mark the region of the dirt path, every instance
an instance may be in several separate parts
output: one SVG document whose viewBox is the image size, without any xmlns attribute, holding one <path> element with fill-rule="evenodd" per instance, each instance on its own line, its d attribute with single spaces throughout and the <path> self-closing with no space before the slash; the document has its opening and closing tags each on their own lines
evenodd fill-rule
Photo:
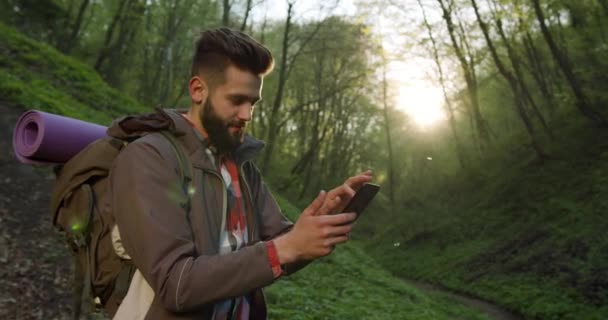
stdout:
<svg viewBox="0 0 608 320">
<path fill-rule="evenodd" d="M 29 166 L 18 163 L 14 158 L 12 150 L 12 129 L 21 111 L 6 107 L 0 104 L 0 319 L 70 319 L 72 264 L 70 255 L 61 237 L 52 227 L 48 207 L 53 178 L 50 168 Z"/>
<path fill-rule="evenodd" d="M 498 320 L 523 320 L 523 317 L 507 310 L 490 302 L 455 292 L 440 286 L 418 281 L 405 279 L 404 281 L 410 285 L 415 287 L 428 294 L 440 294 L 471 308 L 479 311 L 487 315 L 489 319 Z"/>
</svg>

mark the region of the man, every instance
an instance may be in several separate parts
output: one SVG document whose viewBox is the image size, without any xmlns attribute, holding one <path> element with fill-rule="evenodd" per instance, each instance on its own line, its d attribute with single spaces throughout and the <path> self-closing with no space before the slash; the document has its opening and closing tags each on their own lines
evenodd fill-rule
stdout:
<svg viewBox="0 0 608 320">
<path fill-rule="evenodd" d="M 159 133 L 149 134 L 128 145 L 116 159 L 110 178 L 113 210 L 127 258 L 131 257 L 137 271 L 115 318 L 134 319 L 263 319 L 267 316 L 261 288 L 317 258 L 330 254 L 334 246 L 346 242 L 356 214 L 340 212 L 362 184 L 371 180 L 371 171 L 347 179 L 343 185 L 328 192 L 321 192 L 293 225 L 281 213 L 252 161 L 262 148 L 262 143 L 245 134 L 245 126 L 251 119 L 255 103 L 260 100 L 263 78 L 272 68 L 273 58 L 267 49 L 243 33 L 224 28 L 203 32 L 196 45 L 189 87 L 192 105 L 186 113 L 167 111 L 163 115 L 170 120 L 173 133 L 183 147 L 192 165 L 192 181 L 187 191 L 180 188 L 180 168 L 171 144 Z"/>
</svg>

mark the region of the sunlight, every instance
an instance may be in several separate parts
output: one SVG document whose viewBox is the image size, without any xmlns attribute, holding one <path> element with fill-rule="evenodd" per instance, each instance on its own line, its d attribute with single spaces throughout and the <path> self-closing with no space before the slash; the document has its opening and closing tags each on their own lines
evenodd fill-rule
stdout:
<svg viewBox="0 0 608 320">
<path fill-rule="evenodd" d="M 442 104 L 443 104 L 443 96 L 441 89 L 423 84 L 415 84 L 413 85 L 401 85 L 399 89 L 399 96 L 396 102 L 398 107 L 414 120 L 415 123 L 422 127 L 430 127 L 445 119 L 445 116 Z"/>
<path fill-rule="evenodd" d="M 444 112 L 443 106 L 444 100 L 442 89 L 429 80 L 429 74 L 432 74 L 433 67 L 433 62 L 425 58 L 418 57 L 410 59 L 391 61 L 387 67 L 387 80 L 390 81 L 394 94 L 394 106 L 399 110 L 405 113 L 418 126 L 422 128 L 428 128 L 433 127 L 447 118 Z"/>
</svg>

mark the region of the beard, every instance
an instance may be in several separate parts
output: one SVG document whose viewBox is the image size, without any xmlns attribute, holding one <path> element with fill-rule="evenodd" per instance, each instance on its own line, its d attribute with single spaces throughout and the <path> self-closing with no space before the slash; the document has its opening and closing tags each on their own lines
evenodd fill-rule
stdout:
<svg viewBox="0 0 608 320">
<path fill-rule="evenodd" d="M 215 147 L 220 154 L 227 154 L 232 153 L 243 143 L 244 135 L 245 123 L 238 121 L 223 120 L 215 111 L 210 99 L 206 99 L 200 118 L 211 144 Z M 232 127 L 240 127 L 240 129 L 232 133 L 228 130 Z"/>
</svg>

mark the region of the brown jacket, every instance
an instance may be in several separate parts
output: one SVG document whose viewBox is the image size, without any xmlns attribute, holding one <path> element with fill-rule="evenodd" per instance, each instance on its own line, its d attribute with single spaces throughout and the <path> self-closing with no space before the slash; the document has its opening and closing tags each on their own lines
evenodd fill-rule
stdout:
<svg viewBox="0 0 608 320">
<path fill-rule="evenodd" d="M 266 245 L 262 241 L 270 239 L 290 228 L 291 224 L 281 213 L 276 202 L 262 180 L 260 173 L 251 160 L 263 149 L 263 143 L 248 136 L 236 152 L 235 156 L 241 177 L 241 188 L 248 205 L 247 216 L 250 245 L 238 251 L 223 255 L 218 255 L 221 218 L 226 212 L 227 194 L 220 174 L 205 153 L 205 146 L 187 121 L 175 111 L 167 110 L 159 114 L 169 122 L 171 130 L 182 144 L 192 164 L 192 189 L 189 203 L 191 210 L 187 212 L 188 195 L 181 188 L 178 160 L 169 141 L 159 133 L 151 133 L 129 144 L 116 159 L 110 177 L 110 190 L 115 218 L 126 250 L 145 279 L 154 291 L 155 295 L 145 319 L 211 319 L 214 302 L 227 298 L 252 294 L 251 319 L 262 319 L 266 317 L 266 307 L 261 288 L 272 283 L 274 279 L 267 255 Z M 110 135 L 122 137 L 129 136 L 122 129 L 120 121 L 108 130 Z M 122 121 L 147 121 L 131 117 Z"/>
</svg>

